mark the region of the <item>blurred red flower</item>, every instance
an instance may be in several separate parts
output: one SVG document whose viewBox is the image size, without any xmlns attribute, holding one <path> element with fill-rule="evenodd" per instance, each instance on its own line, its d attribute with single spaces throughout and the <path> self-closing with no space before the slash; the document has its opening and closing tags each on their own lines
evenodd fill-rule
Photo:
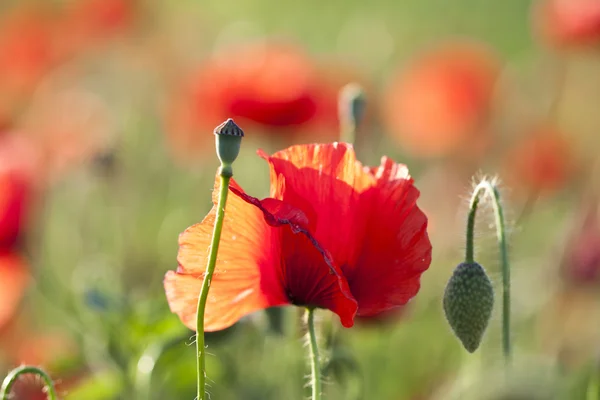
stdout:
<svg viewBox="0 0 600 400">
<path fill-rule="evenodd" d="M 505 172 L 507 183 L 517 189 L 547 193 L 558 190 L 564 186 L 572 175 L 575 169 L 575 155 L 570 143 L 554 129 L 549 127 L 540 127 L 533 130 L 532 134 L 520 141 L 514 148 L 509 151 L 505 158 Z"/>
<path fill-rule="evenodd" d="M 38 81 L 52 66 L 56 59 L 54 44 L 54 26 L 49 16 L 40 9 L 19 6 L 0 17 L 0 108 L 5 113 L 13 107 L 17 107 L 21 97 L 33 90 Z"/>
<path fill-rule="evenodd" d="M 594 195 L 584 203 L 578 211 L 579 214 L 577 223 L 568 240 L 561 268 L 562 275 L 567 282 L 577 284 L 596 284 L 600 282 L 600 203 L 597 196 Z"/>
<path fill-rule="evenodd" d="M 9 250 L 0 250 L 0 331 L 13 319 L 29 282 L 29 268 L 27 262 L 20 256 L 16 253 Z"/>
<path fill-rule="evenodd" d="M 537 3 L 533 10 L 534 26 L 543 39 L 556 46 L 565 47 L 588 45 L 600 42 L 600 2 L 597 0 L 542 0 Z"/>
<path fill-rule="evenodd" d="M 319 74 L 318 66 L 301 48 L 291 43 L 280 41 L 261 41 L 225 49 L 208 60 L 183 81 L 180 92 L 175 94 L 166 111 L 166 127 L 171 143 L 177 151 L 192 152 L 212 147 L 212 130 L 225 119 L 232 117 L 243 124 L 256 127 L 258 131 L 290 134 L 310 129 L 337 126 L 337 91 L 342 84 Z M 332 129 L 334 136 L 338 132 Z"/>
<path fill-rule="evenodd" d="M 484 127 L 492 99 L 493 91 L 500 69 L 498 62 L 489 50 L 481 45 L 460 42 L 446 45 L 429 51 L 413 61 L 409 67 L 393 76 L 384 99 L 384 117 L 389 133 L 393 134 L 406 150 L 418 156 L 440 156 L 459 150 L 463 150 L 477 139 L 479 131 L 486 131 Z M 462 151 L 463 156 L 467 153 Z"/>
<path fill-rule="evenodd" d="M 0 139 L 0 249 L 13 248 L 26 224 L 28 208 L 33 189 L 33 180 L 37 165 L 35 164 L 37 153 L 31 142 L 12 134 L 4 134 Z"/>
<path fill-rule="evenodd" d="M 210 291 L 206 314 L 206 331 L 213 331 L 228 327 L 247 314 L 260 309 L 287 304 L 325 308 L 337 313 L 345 327 L 353 326 L 355 316 L 374 316 L 406 303 L 419 291 L 421 274 L 428 268 L 431 260 L 431 245 L 426 231 L 427 219 L 416 204 L 419 194 L 405 166 L 384 157 L 379 167 L 365 167 L 356 160 L 353 148 L 345 143 L 297 145 L 269 156 L 259 152 L 271 167 L 271 197 L 261 200 L 248 196 L 234 181 L 230 186 L 231 195 L 227 208 L 217 264 Z M 165 290 L 172 311 L 177 314 L 188 327 L 195 329 L 196 307 L 206 263 L 215 215 L 216 205 L 202 222 L 187 229 L 181 236 L 177 272 L 169 271 L 165 278 Z"/>
</svg>

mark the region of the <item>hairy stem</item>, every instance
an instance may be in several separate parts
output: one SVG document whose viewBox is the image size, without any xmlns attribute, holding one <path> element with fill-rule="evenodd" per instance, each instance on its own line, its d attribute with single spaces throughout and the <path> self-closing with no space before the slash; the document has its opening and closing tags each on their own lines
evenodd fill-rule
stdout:
<svg viewBox="0 0 600 400">
<path fill-rule="evenodd" d="M 26 366 L 21 366 L 10 371 L 4 381 L 0 390 L 0 400 L 8 400 L 13 397 L 10 393 L 13 386 L 16 382 L 19 376 L 23 374 L 33 374 L 39 376 L 44 382 L 48 400 L 59 400 L 52 380 L 47 373 L 38 367 L 24 365 Z"/>
<path fill-rule="evenodd" d="M 467 223 L 466 246 L 466 262 L 470 263 L 474 262 L 474 229 L 476 212 L 482 195 L 487 195 L 492 199 L 495 219 L 497 241 L 499 246 L 501 260 L 502 278 L 503 283 L 502 324 L 503 353 L 506 361 L 510 359 L 511 350 L 510 331 L 510 268 L 508 256 L 508 251 L 506 239 L 504 215 L 499 191 L 494 180 L 483 179 L 475 188 L 471 198 Z"/>
<path fill-rule="evenodd" d="M 205 372 L 206 356 L 204 334 L 204 318 L 207 299 L 216 263 L 223 223 L 230 179 L 232 175 L 230 169 L 225 172 L 223 167 L 221 167 L 220 182 L 220 187 L 218 200 L 216 217 L 213 232 L 208 263 L 202 286 L 198 300 L 196 329 L 197 335 L 196 341 L 197 361 L 197 400 L 206 400 L 206 370 Z"/>
<path fill-rule="evenodd" d="M 321 398 L 322 385 L 321 378 L 320 361 L 314 319 L 315 308 L 307 308 L 307 320 L 310 349 L 311 376 L 312 400 L 320 400 Z"/>
</svg>

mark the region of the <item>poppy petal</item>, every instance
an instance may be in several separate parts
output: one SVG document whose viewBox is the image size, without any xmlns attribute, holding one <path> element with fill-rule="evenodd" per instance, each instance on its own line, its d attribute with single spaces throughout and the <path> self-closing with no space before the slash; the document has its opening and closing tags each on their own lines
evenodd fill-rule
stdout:
<svg viewBox="0 0 600 400">
<path fill-rule="evenodd" d="M 232 193 L 230 188 L 216 266 L 211 284 L 205 315 L 205 331 L 215 331 L 229 327 L 242 317 L 257 310 L 289 303 L 278 276 L 278 271 L 280 255 L 279 234 L 265 222 L 262 212 Z M 179 316 L 184 324 L 194 331 L 196 327 L 197 302 L 207 264 L 217 206 L 215 205 L 201 223 L 192 226 L 184 231 L 179 238 L 178 268 L 176 272 L 172 271 L 167 272 L 164 282 L 167 297 L 171 310 Z M 232 180 L 232 187 L 238 186 Z"/>
<path fill-rule="evenodd" d="M 271 171 L 271 197 L 281 200 L 303 211 L 307 216 L 311 224 L 309 228 L 315 239 L 331 252 L 338 265 L 343 265 L 354 255 L 350 254 L 355 250 L 356 232 L 355 227 L 363 225 L 365 216 L 355 212 L 361 201 L 361 192 L 376 184 L 375 178 L 370 174 L 366 173 L 363 166 L 357 160 L 351 145 L 344 143 L 334 143 L 330 144 L 314 144 L 293 146 L 269 156 L 259 150 L 259 155 L 270 163 Z"/>
<path fill-rule="evenodd" d="M 237 194 L 250 204 L 254 205 L 263 212 L 265 221 L 272 226 L 284 226 L 280 231 L 282 251 L 282 273 L 281 278 L 284 283 L 288 297 L 293 304 L 307 306 L 313 306 L 328 309 L 337 314 L 345 327 L 353 326 L 357 308 L 357 303 L 350 291 L 348 283 L 341 270 L 335 263 L 330 253 L 324 248 L 319 243 L 308 230 L 308 221 L 302 212 L 287 204 L 275 199 L 268 198 L 261 201 L 233 188 L 233 192 Z"/>
<path fill-rule="evenodd" d="M 359 303 L 358 316 L 372 316 L 406 303 L 417 294 L 420 287 L 420 276 L 430 265 L 432 248 L 427 232 L 427 219 L 416 203 L 420 193 L 413 185 L 413 181 L 405 165 L 397 164 L 388 158 L 384 157 L 379 167 L 370 170 L 378 184 L 363 194 L 363 201 L 360 207 L 361 212 L 368 214 L 367 223 L 364 229 L 365 235 L 361 237 L 360 252 L 355 262 L 348 264 L 344 269 L 353 294 Z"/>
</svg>

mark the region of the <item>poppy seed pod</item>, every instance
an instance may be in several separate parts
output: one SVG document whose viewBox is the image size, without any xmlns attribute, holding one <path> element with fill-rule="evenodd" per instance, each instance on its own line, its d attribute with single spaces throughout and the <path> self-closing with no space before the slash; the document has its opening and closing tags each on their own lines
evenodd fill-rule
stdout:
<svg viewBox="0 0 600 400">
<path fill-rule="evenodd" d="M 229 171 L 231 177 L 231 164 L 234 162 L 238 155 L 240 150 L 241 141 L 244 136 L 243 130 L 230 118 L 215 128 L 214 132 L 216 140 L 216 149 L 218 157 L 222 164 L 223 171 Z"/>
<path fill-rule="evenodd" d="M 482 266 L 474 262 L 469 263 L 465 262 L 457 266 L 445 289 L 443 304 L 446 317 L 455 334 L 462 343 L 466 350 L 472 353 L 478 348 L 492 313 L 494 298 L 494 291 L 490 280 Z"/>
</svg>

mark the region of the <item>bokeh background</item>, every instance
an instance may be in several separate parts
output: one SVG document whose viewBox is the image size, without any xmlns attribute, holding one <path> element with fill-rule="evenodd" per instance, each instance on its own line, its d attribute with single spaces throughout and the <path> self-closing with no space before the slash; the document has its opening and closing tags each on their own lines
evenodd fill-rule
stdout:
<svg viewBox="0 0 600 400">
<path fill-rule="evenodd" d="M 266 198 L 269 186 L 268 167 L 255 153 L 259 147 L 270 153 L 294 143 L 339 141 L 338 92 L 348 82 L 360 83 L 367 99 L 366 114 L 354 139 L 358 157 L 367 165 L 377 164 L 383 154 L 408 165 L 422 196 L 418 205 L 428 214 L 434 259 L 416 298 L 398 312 L 345 329 L 327 311 L 319 312 L 327 399 L 600 399 L 600 165 L 596 162 L 600 143 L 600 3 L 594 0 L 402 0 L 345 1 L 207 0 L 3 0 L 0 4 L 0 375 L 22 363 L 41 365 L 52 374 L 65 400 L 149 399 L 192 399 L 195 395 L 194 337 L 169 310 L 161 280 L 167 270 L 176 268 L 177 236 L 188 226 L 200 221 L 209 209 L 216 166 L 212 129 L 231 116 L 247 133 L 234 170 L 236 180 L 252 195 Z M 513 373 L 503 375 L 500 340 L 500 310 L 496 309 L 481 350 L 467 355 L 446 323 L 440 303 L 446 281 L 463 257 L 467 204 L 473 182 L 485 174 L 499 177 L 510 230 L 515 355 Z M 210 391 L 213 399 L 300 399 L 308 397 L 303 328 L 298 310 L 286 307 L 252 315 L 226 331 L 208 334 Z M 476 242 L 478 259 L 500 289 L 500 270 L 489 206 L 480 212 Z M 38 380 L 23 378 L 14 389 L 14 399 L 45 399 Z"/>
</svg>

